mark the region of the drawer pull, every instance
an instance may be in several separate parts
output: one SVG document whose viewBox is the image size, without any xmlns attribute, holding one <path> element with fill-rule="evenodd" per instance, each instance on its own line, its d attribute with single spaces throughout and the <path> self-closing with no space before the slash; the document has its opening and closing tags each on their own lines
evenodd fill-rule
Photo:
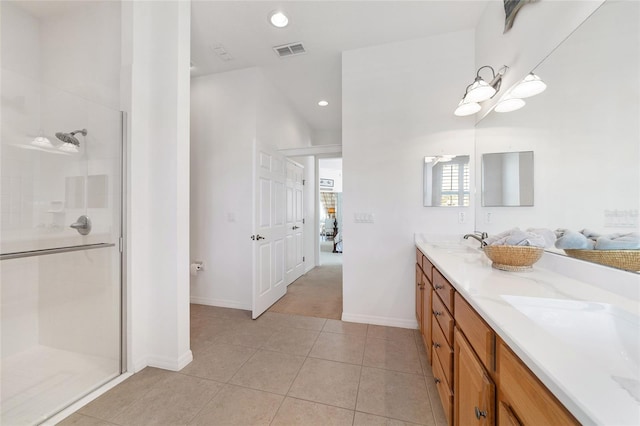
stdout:
<svg viewBox="0 0 640 426">
<path fill-rule="evenodd" d="M 438 316 L 442 316 L 443 314 L 444 313 L 439 311 L 435 311 L 434 310 L 433 315 L 437 317 Z"/>
<path fill-rule="evenodd" d="M 436 349 L 441 347 L 441 345 L 439 343 L 435 342 L 433 344 L 434 349 L 435 347 Z"/>
<path fill-rule="evenodd" d="M 475 415 L 478 420 L 483 417 L 486 418 L 487 416 L 487 411 L 485 410 L 480 410 L 476 405 L 475 410 Z"/>
<path fill-rule="evenodd" d="M 434 376 L 434 380 L 436 384 L 440 384 L 441 382 L 441 380 L 439 378 L 435 377 Z"/>
<path fill-rule="evenodd" d="M 433 287 L 437 290 L 445 289 L 444 288 L 444 286 L 442 285 L 436 285 Z"/>
</svg>

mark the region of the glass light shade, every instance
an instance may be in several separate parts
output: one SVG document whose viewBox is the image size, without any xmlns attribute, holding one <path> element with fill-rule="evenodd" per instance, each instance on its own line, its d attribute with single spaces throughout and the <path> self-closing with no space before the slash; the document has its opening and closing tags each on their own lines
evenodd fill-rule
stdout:
<svg viewBox="0 0 640 426">
<path fill-rule="evenodd" d="M 521 108 L 526 104 L 524 100 L 517 98 L 509 98 L 502 101 L 496 105 L 495 110 L 497 112 L 509 112 L 517 110 Z"/>
<path fill-rule="evenodd" d="M 496 90 L 481 78 L 475 81 L 471 86 L 464 98 L 466 102 L 482 102 L 487 100 L 496 94 Z"/>
<path fill-rule="evenodd" d="M 78 153 L 79 151 L 78 147 L 76 145 L 69 143 L 63 143 L 58 149 L 61 151 L 69 153 Z"/>
<path fill-rule="evenodd" d="M 31 141 L 31 144 L 40 147 L 53 149 L 54 147 L 49 139 L 43 136 L 38 136 Z"/>
<path fill-rule="evenodd" d="M 287 17 L 284 13 L 277 11 L 271 14 L 270 19 L 271 24 L 278 28 L 282 28 L 287 26 L 288 24 L 288 19 Z"/>
<path fill-rule="evenodd" d="M 529 73 L 511 92 L 511 95 L 515 97 L 521 98 L 525 98 L 529 97 L 534 96 L 541 93 L 546 89 L 546 85 L 538 76 L 533 73 Z"/>
<path fill-rule="evenodd" d="M 455 116 L 467 116 L 472 115 L 480 111 L 481 107 L 478 103 L 474 102 L 468 102 L 462 99 L 458 105 L 458 106 L 454 112 Z"/>
<path fill-rule="evenodd" d="M 322 100 L 318 102 L 318 105 L 323 107 L 328 105 L 329 104 L 328 101 L 324 100 Z"/>
</svg>

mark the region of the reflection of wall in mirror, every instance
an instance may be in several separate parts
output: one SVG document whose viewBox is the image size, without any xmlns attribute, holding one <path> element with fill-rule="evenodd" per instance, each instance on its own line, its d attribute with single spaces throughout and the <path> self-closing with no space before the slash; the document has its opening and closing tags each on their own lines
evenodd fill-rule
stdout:
<svg viewBox="0 0 640 426">
<path fill-rule="evenodd" d="M 535 71 L 549 86 L 545 92 L 527 100 L 527 105 L 521 110 L 505 114 L 492 113 L 477 124 L 476 131 L 477 162 L 484 153 L 511 151 L 535 151 L 536 165 L 535 185 L 537 189 L 535 206 L 520 209 L 478 207 L 476 228 L 495 233 L 515 226 L 525 227 L 567 228 L 577 230 L 588 228 L 604 233 L 638 231 L 638 221 L 616 227 L 606 216 L 607 211 L 636 212 L 640 207 L 640 141 L 639 56 L 639 23 L 640 4 L 636 2 L 608 2 L 600 8 L 541 64 Z"/>
</svg>

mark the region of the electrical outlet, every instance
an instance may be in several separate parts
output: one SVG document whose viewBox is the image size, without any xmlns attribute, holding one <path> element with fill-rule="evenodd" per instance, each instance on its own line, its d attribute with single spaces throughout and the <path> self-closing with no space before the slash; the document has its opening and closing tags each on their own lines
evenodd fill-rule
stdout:
<svg viewBox="0 0 640 426">
<path fill-rule="evenodd" d="M 486 212 L 485 217 L 485 223 L 488 224 L 492 223 L 492 213 L 490 212 Z"/>
<path fill-rule="evenodd" d="M 458 215 L 458 223 L 463 224 L 461 223 L 465 223 L 466 215 L 466 213 L 464 212 L 459 212 Z"/>
</svg>

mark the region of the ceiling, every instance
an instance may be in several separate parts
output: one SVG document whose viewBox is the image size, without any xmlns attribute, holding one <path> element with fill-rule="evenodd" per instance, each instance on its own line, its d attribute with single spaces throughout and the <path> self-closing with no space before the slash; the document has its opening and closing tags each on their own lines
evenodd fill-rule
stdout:
<svg viewBox="0 0 640 426">
<path fill-rule="evenodd" d="M 247 1 L 192 1 L 191 33 L 192 77 L 250 67 L 261 67 L 269 80 L 276 86 L 313 130 L 341 130 L 341 52 L 371 46 L 423 37 L 475 27 L 489 0 L 457 1 L 453 0 L 393 1 Z M 301 41 L 308 53 L 298 56 L 278 58 L 272 47 Z M 290 18 L 287 28 L 276 28 L 268 22 L 270 11 L 281 10 Z M 225 62 L 215 54 L 212 47 L 221 44 L 234 59 Z M 323 99 L 329 102 L 328 106 L 320 107 L 316 104 Z M 429 52 L 415 52 L 426 56 Z"/>
</svg>

